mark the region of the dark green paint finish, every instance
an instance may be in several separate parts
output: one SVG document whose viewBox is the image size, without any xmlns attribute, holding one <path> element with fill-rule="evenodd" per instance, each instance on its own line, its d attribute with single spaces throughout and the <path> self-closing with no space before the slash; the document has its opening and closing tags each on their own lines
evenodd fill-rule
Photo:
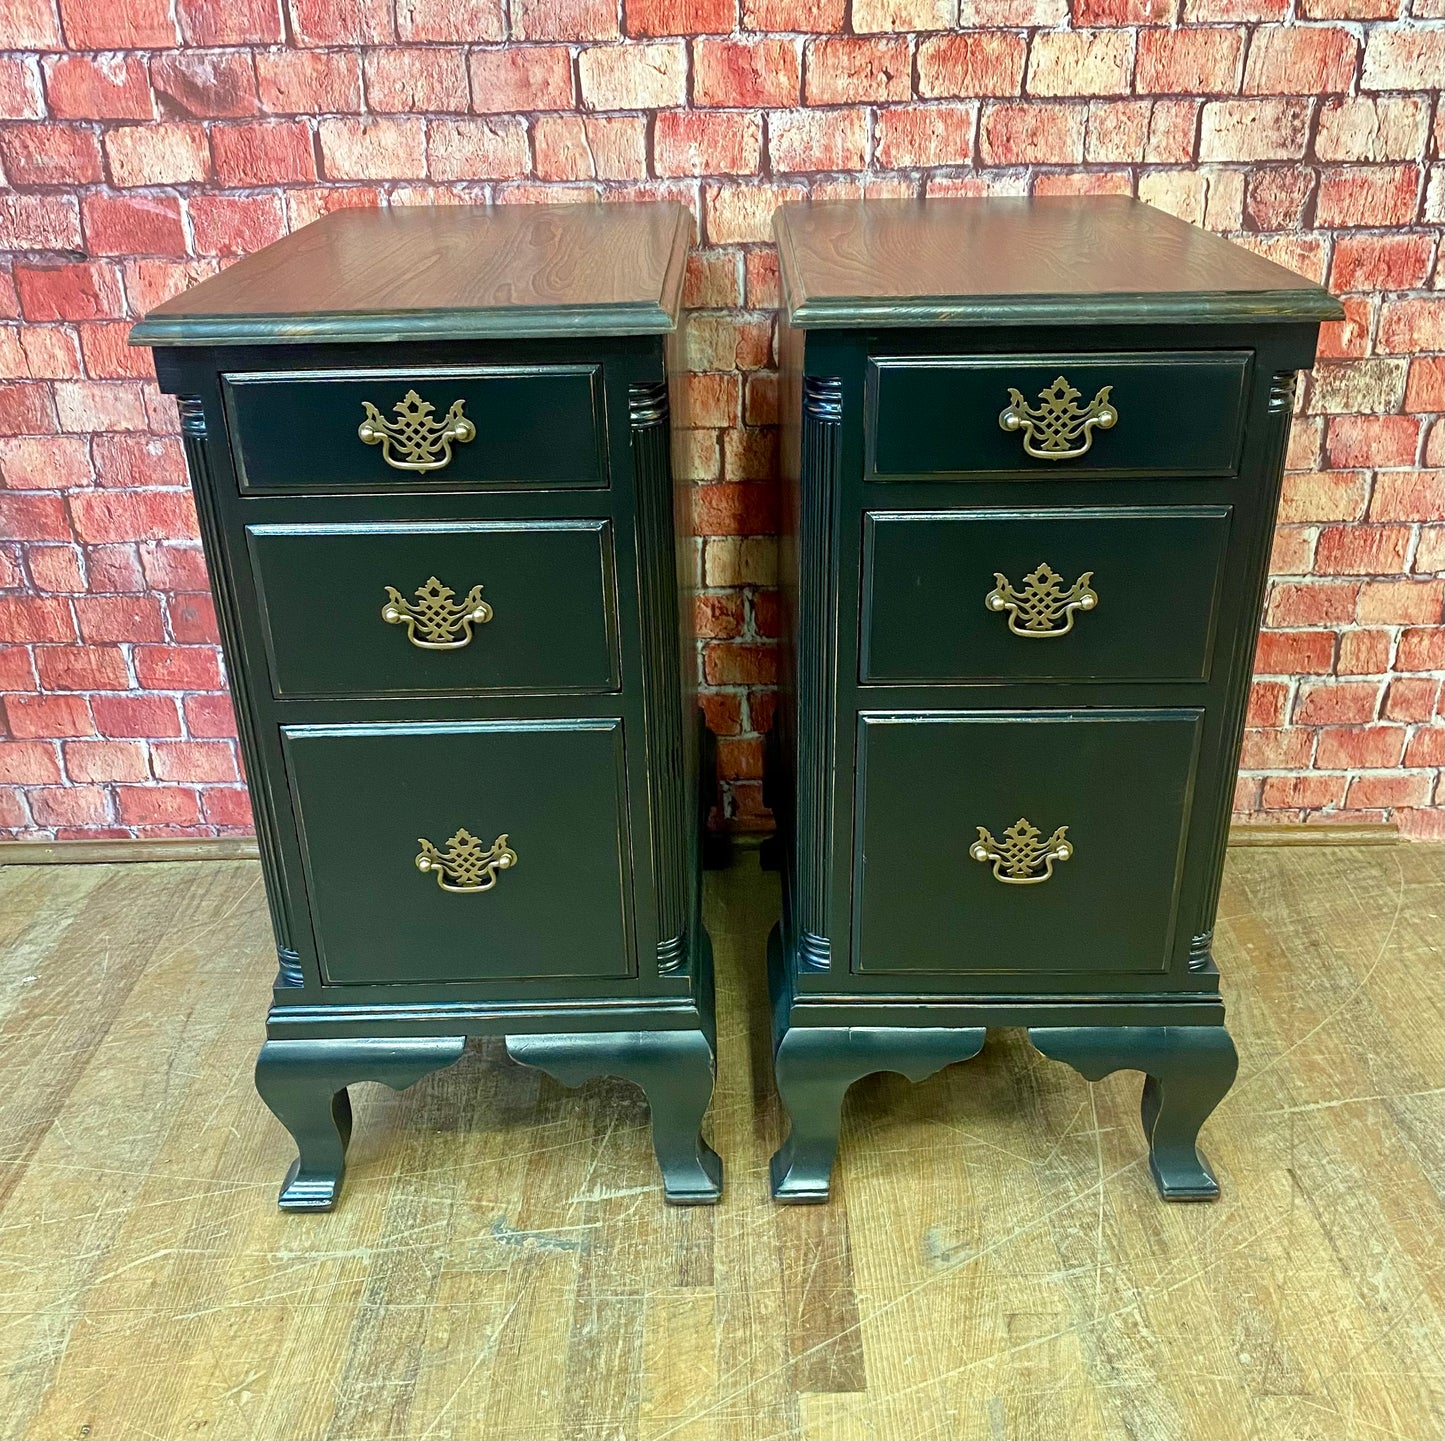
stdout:
<svg viewBox="0 0 1445 1441">
<path fill-rule="evenodd" d="M 437 724 L 406 723 L 283 728 L 284 750 L 305 855 L 308 890 L 321 962 L 328 984 L 482 980 L 569 976 L 603 978 L 631 975 L 635 967 L 628 912 L 621 720 Z M 413 864 L 423 837 L 443 852 L 458 828 L 465 828 L 488 846 L 502 834 L 518 858 L 486 892 L 452 893 Z"/>
<path fill-rule="evenodd" d="M 600 488 L 608 482 L 602 441 L 600 373 L 595 365 L 536 367 L 435 367 L 363 369 L 327 374 L 284 372 L 226 375 L 223 386 L 240 484 L 249 493 L 269 491 L 444 490 L 536 488 Z M 474 440 L 452 445 L 451 460 L 438 471 L 414 472 L 388 465 L 381 445 L 364 443 L 356 432 L 366 416 L 363 401 L 371 402 L 387 421 L 395 419 L 394 406 L 413 390 L 436 408 L 431 420 L 440 423 L 458 398 L 477 431 Z"/>
<path fill-rule="evenodd" d="M 1066 1063 L 1092 1082 L 1121 1069 L 1145 1072 L 1140 1118 L 1149 1146 L 1150 1170 L 1161 1198 L 1170 1201 L 1215 1200 L 1220 1187 L 1211 1168 L 1196 1146 L 1199 1130 L 1233 1084 L 1238 1065 L 1234 1044 L 1223 1026 L 1119 1026 L 1101 1027 L 1029 1027 L 1030 1042 L 1044 1055 Z"/>
<path fill-rule="evenodd" d="M 867 384 L 870 443 L 867 474 L 874 480 L 919 479 L 964 480 L 983 475 L 1049 480 L 1105 474 L 1158 476 L 1232 474 L 1238 466 L 1243 405 L 1251 358 L 1247 351 L 1091 354 L 1062 352 L 1045 354 L 935 356 L 883 355 L 869 359 Z M 1119 415 L 1112 429 L 1094 428 L 1088 452 L 1076 458 L 1038 459 L 1026 455 L 1020 433 L 1003 430 L 998 417 L 1010 405 L 1010 387 L 1016 388 L 1031 407 L 1061 375 L 1081 393 L 1074 404 L 1085 410 L 1104 386 L 1112 387 L 1108 399 Z"/>
<path fill-rule="evenodd" d="M 674 1205 L 711 1205 L 721 1199 L 723 1163 L 701 1135 L 701 1125 L 711 1100 L 715 1073 L 715 1059 L 711 1039 L 700 1030 L 650 1031 L 579 1034 L 535 1034 L 507 1037 L 507 1051 L 514 1061 L 540 1069 L 571 1088 L 599 1076 L 617 1076 L 636 1084 L 645 1092 L 651 1111 L 654 1148 L 663 1181 L 665 1201 Z"/>
<path fill-rule="evenodd" d="M 286 1175 L 279 1197 L 281 1209 L 293 1211 L 330 1211 L 336 1203 L 344 1176 L 346 1153 L 353 1124 L 348 1086 L 365 1081 L 380 1083 L 399 1091 L 459 1059 L 465 1048 L 465 1036 L 438 1037 L 269 1040 L 260 1048 L 254 1078 L 262 1100 L 292 1135 L 299 1153 Z"/>
<path fill-rule="evenodd" d="M 248 526 L 246 531 L 258 598 L 262 607 L 273 692 L 279 698 L 403 695 L 488 691 L 612 691 L 620 685 L 611 525 L 603 519 Z M 472 628 L 472 640 L 461 648 L 431 651 L 411 643 L 405 624 L 389 623 L 381 616 L 390 584 L 407 600 L 433 576 L 452 588 L 458 603 L 479 582 L 493 618 Z"/>
<path fill-rule="evenodd" d="M 863 684 L 940 684 L 997 681 L 1167 681 L 1208 679 L 1229 525 L 1227 506 L 871 511 L 863 517 L 863 583 L 860 679 Z M 1048 564 L 1069 588 L 1087 572 L 1099 602 L 1090 610 L 1073 612 L 1071 629 L 1060 635 L 1018 635 L 1005 615 L 985 605 L 1000 573 L 1018 590 L 1039 564 Z"/>
<path fill-rule="evenodd" d="M 1161 974 L 1177 957 L 1176 914 L 1200 735 L 1199 712 L 1001 711 L 860 716 L 855 881 L 855 966 L 875 973 L 942 972 L 988 988 L 1083 977 L 1097 987 L 1113 972 Z M 1074 854 L 1054 863 L 1050 878 L 1028 885 L 996 880 L 992 864 L 973 860 L 968 852 L 983 825 L 997 841 L 1022 816 L 1047 837 L 1064 825 Z"/>
</svg>

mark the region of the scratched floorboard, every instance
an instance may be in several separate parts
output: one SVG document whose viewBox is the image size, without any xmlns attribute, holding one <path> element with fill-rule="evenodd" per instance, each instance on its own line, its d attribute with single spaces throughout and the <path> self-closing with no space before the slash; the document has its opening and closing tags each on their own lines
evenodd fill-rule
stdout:
<svg viewBox="0 0 1445 1441">
<path fill-rule="evenodd" d="M 254 1096 L 249 1075 L 272 971 L 257 867 L 244 862 L 0 869 L 0 1434 L 6 1437 L 585 1438 L 1199 1438 L 1424 1438 L 1442 1433 L 1442 1082 L 1441 847 L 1253 848 L 1231 854 L 1217 946 L 1243 1062 L 1239 1081 L 1205 1132 L 1226 1196 L 1217 1206 L 1161 1206 L 1142 1163 L 1135 1077 L 1090 1086 L 1002 1032 L 976 1060 L 915 1087 L 896 1075 L 870 1078 L 850 1093 L 836 1202 L 827 1209 L 776 1210 L 765 1198 L 766 1164 L 781 1124 L 769 1082 L 762 957 L 776 886 L 750 859 L 708 884 L 721 992 L 721 1074 L 710 1130 L 728 1165 L 728 1196 L 720 1209 L 670 1210 L 660 1205 L 640 1092 L 611 1081 L 569 1092 L 486 1044 L 404 1095 L 363 1086 L 344 1204 L 330 1217 L 282 1217 L 273 1202 L 290 1144 Z"/>
</svg>

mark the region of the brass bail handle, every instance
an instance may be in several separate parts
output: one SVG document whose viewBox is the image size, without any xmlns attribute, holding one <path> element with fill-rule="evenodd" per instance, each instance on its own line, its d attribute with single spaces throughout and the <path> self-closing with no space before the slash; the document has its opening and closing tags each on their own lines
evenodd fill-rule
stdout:
<svg viewBox="0 0 1445 1441">
<path fill-rule="evenodd" d="M 978 838 L 970 847 L 968 855 L 977 862 L 992 864 L 992 874 L 999 883 L 1013 885 L 1030 885 L 1043 883 L 1052 877 L 1055 863 L 1069 860 L 1074 853 L 1074 846 L 1067 838 L 1068 825 L 1060 826 L 1045 841 L 1041 831 L 1021 816 L 1016 823 L 1005 830 L 1003 841 L 997 841 L 985 826 L 976 827 Z"/>
<path fill-rule="evenodd" d="M 433 575 L 407 599 L 392 585 L 384 585 L 387 599 L 380 612 L 382 619 L 388 623 L 405 625 L 410 643 L 418 648 L 432 650 L 460 649 L 472 642 L 473 626 L 490 622 L 494 613 L 492 606 L 481 598 L 483 587 L 480 583 L 471 587 L 464 598 L 458 601 L 455 591 Z"/>
<path fill-rule="evenodd" d="M 371 401 L 363 401 L 364 418 L 357 430 L 358 437 L 367 445 L 380 445 L 385 463 L 396 469 L 415 472 L 428 472 L 442 469 L 451 462 L 453 444 L 465 444 L 474 439 L 477 433 L 474 423 L 464 415 L 465 399 L 454 400 L 442 420 L 434 419 L 436 407 L 412 389 L 393 408 L 395 419 L 386 418 Z"/>
<path fill-rule="evenodd" d="M 1086 409 L 1078 406 L 1081 392 L 1060 375 L 1051 386 L 1039 392 L 1040 405 L 1030 406 L 1018 389 L 1009 386 L 1010 404 L 999 414 L 999 426 L 1007 432 L 1021 432 L 1025 452 L 1034 459 L 1063 460 L 1079 458 L 1088 453 L 1093 442 L 1093 430 L 1110 430 L 1119 420 L 1118 410 L 1110 401 L 1112 386 L 1103 386 Z"/>
<path fill-rule="evenodd" d="M 508 834 L 499 835 L 489 847 L 464 828 L 459 828 L 442 851 L 425 838 L 417 838 L 421 849 L 414 861 L 419 872 L 434 875 L 440 889 L 453 893 L 481 893 L 491 890 L 496 885 L 500 872 L 517 865 L 517 853 L 508 845 Z"/>
<path fill-rule="evenodd" d="M 1093 570 L 1083 572 L 1070 587 L 1065 587 L 1063 578 L 1046 563 L 1042 563 L 1016 587 L 1001 573 L 994 572 L 995 588 L 985 596 L 985 607 L 994 613 L 1007 613 L 1009 631 L 1023 638 L 1054 638 L 1066 635 L 1074 628 L 1075 614 L 1092 610 L 1098 605 L 1099 596 L 1092 586 Z"/>
</svg>

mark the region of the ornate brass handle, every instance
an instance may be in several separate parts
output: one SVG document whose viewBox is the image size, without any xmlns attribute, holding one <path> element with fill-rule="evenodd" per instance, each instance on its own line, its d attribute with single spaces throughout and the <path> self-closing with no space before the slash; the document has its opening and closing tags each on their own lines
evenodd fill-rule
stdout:
<svg viewBox="0 0 1445 1441">
<path fill-rule="evenodd" d="M 1098 596 L 1090 584 L 1094 571 L 1086 571 L 1066 590 L 1061 576 L 1045 563 L 1041 563 L 1016 589 L 1002 573 L 994 573 L 995 587 L 985 598 L 985 607 L 994 612 L 1007 612 L 1010 632 L 1025 638 L 1051 638 L 1068 634 L 1074 627 L 1075 612 L 1092 610 L 1098 603 Z"/>
<path fill-rule="evenodd" d="M 454 400 L 442 422 L 433 419 L 436 407 L 423 399 L 414 390 L 410 390 L 393 408 L 397 419 L 389 421 L 370 401 L 362 401 L 365 417 L 358 428 L 358 436 L 368 445 L 381 445 L 384 461 L 395 469 L 419 472 L 437 471 L 451 462 L 453 443 L 463 444 L 475 439 L 476 427 L 464 414 L 464 399 Z"/>
<path fill-rule="evenodd" d="M 1081 393 L 1060 375 L 1052 386 L 1039 393 L 1040 406 L 1030 406 L 1017 388 L 1009 387 L 1010 404 L 1000 413 L 999 424 L 1006 432 L 1022 431 L 1024 451 L 1032 457 L 1045 460 L 1082 458 L 1091 448 L 1094 428 L 1109 430 L 1118 420 L 1118 411 L 1110 402 L 1111 386 L 1102 387 L 1086 410 L 1076 405 Z"/>
<path fill-rule="evenodd" d="M 483 585 L 473 585 L 463 600 L 457 602 L 455 591 L 432 576 L 424 585 L 416 589 L 413 600 L 407 600 L 391 585 L 384 586 L 388 598 L 381 611 L 382 619 L 390 624 L 405 624 L 409 641 L 419 648 L 435 650 L 461 648 L 471 643 L 473 625 L 487 623 L 493 618 L 493 609 L 481 596 Z"/>
<path fill-rule="evenodd" d="M 495 886 L 499 872 L 515 865 L 519 857 L 508 845 L 508 835 L 502 834 L 486 849 L 480 839 L 461 827 L 447 842 L 447 851 L 442 852 L 425 838 L 417 838 L 422 851 L 414 858 L 417 869 L 424 873 L 434 873 L 439 887 L 446 891 L 457 893 L 486 892 Z"/>
<path fill-rule="evenodd" d="M 984 826 L 977 827 L 978 839 L 970 848 L 969 855 L 977 862 L 992 863 L 994 878 L 1004 884 L 1027 885 L 1042 883 L 1052 876 L 1054 863 L 1066 861 L 1074 854 L 1074 847 L 1066 838 L 1068 826 L 1059 826 L 1045 842 L 1041 832 L 1022 816 L 1015 824 L 1005 830 L 1003 842 L 998 842 Z"/>
</svg>

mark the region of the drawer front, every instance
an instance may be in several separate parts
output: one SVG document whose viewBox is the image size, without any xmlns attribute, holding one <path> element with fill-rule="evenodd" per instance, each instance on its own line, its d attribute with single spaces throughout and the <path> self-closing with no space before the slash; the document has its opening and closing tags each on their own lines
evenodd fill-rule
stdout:
<svg viewBox="0 0 1445 1441">
<path fill-rule="evenodd" d="M 989 989 L 1037 989 L 1055 975 L 1166 972 L 1176 951 L 1176 914 L 1203 712 L 1173 710 L 872 714 L 859 717 L 854 901 L 854 968 L 861 972 L 986 976 Z"/>
<path fill-rule="evenodd" d="M 948 357 L 881 357 L 868 362 L 869 478 L 883 481 L 963 480 L 973 478 L 1065 478 L 1095 475 L 1193 476 L 1234 474 L 1239 464 L 1250 352 L 1096 354 Z"/>
<path fill-rule="evenodd" d="M 607 484 L 600 366 L 349 371 L 325 376 L 284 373 L 230 374 L 222 379 L 239 484 L 244 492 L 296 492 L 601 488 Z"/>
<path fill-rule="evenodd" d="M 248 526 L 247 537 L 267 645 L 273 692 L 279 698 L 507 691 L 530 693 L 616 690 L 619 680 L 611 526 L 603 520 Z"/>
<path fill-rule="evenodd" d="M 873 512 L 864 516 L 860 681 L 865 684 L 1030 681 L 1207 680 L 1231 516 L 1229 507 L 971 510 L 940 512 Z"/>
<path fill-rule="evenodd" d="M 598 720 L 283 727 L 282 737 L 313 922 L 324 977 L 330 985 L 621 977 L 634 973 L 628 906 L 622 721 Z"/>
</svg>

